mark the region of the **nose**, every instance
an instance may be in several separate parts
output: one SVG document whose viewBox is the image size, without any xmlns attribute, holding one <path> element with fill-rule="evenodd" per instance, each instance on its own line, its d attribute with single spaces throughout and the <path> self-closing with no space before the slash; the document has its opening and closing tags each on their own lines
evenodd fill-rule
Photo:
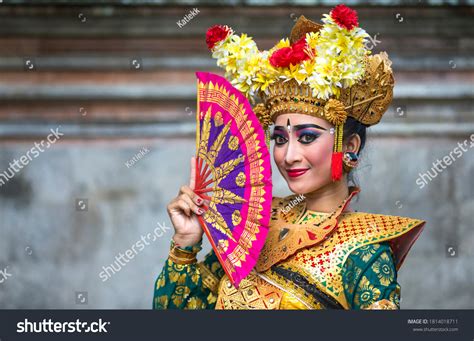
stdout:
<svg viewBox="0 0 474 341">
<path fill-rule="evenodd" d="M 293 136 L 290 136 L 287 146 L 286 152 L 285 155 L 285 163 L 289 165 L 291 165 L 299 162 L 303 159 L 302 158 L 299 148 L 299 144 L 295 141 Z"/>
</svg>

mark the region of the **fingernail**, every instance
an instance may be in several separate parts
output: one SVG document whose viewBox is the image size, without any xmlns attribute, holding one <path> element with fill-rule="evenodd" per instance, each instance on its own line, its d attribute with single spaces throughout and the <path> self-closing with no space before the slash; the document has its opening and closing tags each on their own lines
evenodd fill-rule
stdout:
<svg viewBox="0 0 474 341">
<path fill-rule="evenodd" d="M 204 213 L 204 212 L 200 207 L 198 210 L 198 214 L 200 214 L 200 215 Z"/>
<path fill-rule="evenodd" d="M 197 203 L 200 204 L 204 201 L 200 198 L 197 198 Z"/>
</svg>

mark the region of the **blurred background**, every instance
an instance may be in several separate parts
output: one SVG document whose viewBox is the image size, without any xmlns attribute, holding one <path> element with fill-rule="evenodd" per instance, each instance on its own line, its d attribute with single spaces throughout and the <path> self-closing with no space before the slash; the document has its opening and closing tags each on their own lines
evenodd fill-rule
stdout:
<svg viewBox="0 0 474 341">
<path fill-rule="evenodd" d="M 253 37 L 261 49 L 267 49 L 288 33 L 299 15 L 318 21 L 339 1 L 272 0 L 213 1 L 121 0 L 95 1 L 48 1 L 0 0 L 0 308 L 151 309 L 154 283 L 167 256 L 172 230 L 165 206 L 189 179 L 189 159 L 194 154 L 196 89 L 194 71 L 202 70 L 221 74 L 205 45 L 205 29 L 215 24 L 226 24 Z M 368 1 L 352 0 L 344 3 L 358 11 L 360 25 L 372 36 L 373 52 L 387 51 L 392 61 L 396 82 L 394 101 L 380 124 L 370 129 L 362 165 L 355 174 L 362 191 L 354 207 L 361 211 L 419 218 L 428 222 L 399 273 L 402 297 L 401 307 L 407 309 L 437 309 L 474 308 L 474 243 L 473 220 L 474 159 L 470 137 L 474 132 L 474 45 L 473 0 Z M 131 260 L 118 267 L 116 259 L 149 233 L 155 237 Z M 466 149 L 447 166 L 435 172 L 435 164 L 458 148 L 460 143 Z M 274 196 L 290 194 L 276 168 L 274 174 Z M 24 163 L 10 178 L 9 165 L 22 158 Z M 116 271 L 104 280 L 99 274 L 114 263 Z"/>
</svg>

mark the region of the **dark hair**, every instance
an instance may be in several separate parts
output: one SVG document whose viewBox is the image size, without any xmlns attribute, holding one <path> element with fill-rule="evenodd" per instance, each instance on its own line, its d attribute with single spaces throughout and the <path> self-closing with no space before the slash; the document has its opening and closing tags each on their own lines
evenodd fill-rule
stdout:
<svg viewBox="0 0 474 341">
<path fill-rule="evenodd" d="M 366 130 L 367 126 L 361 123 L 352 117 L 348 117 L 344 125 L 343 130 L 343 142 L 345 143 L 349 140 L 352 135 L 357 134 L 359 135 L 361 140 L 361 144 L 357 155 L 360 155 L 365 145 L 366 141 Z M 353 170 L 348 173 L 348 183 L 359 187 L 359 184 L 354 174 Z"/>
<path fill-rule="evenodd" d="M 343 128 L 343 142 L 345 143 L 349 140 L 352 135 L 357 134 L 359 135 L 361 140 L 361 144 L 358 152 L 357 155 L 360 155 L 360 153 L 363 149 L 365 145 L 366 139 L 366 125 L 363 124 L 358 121 L 352 117 L 347 117 L 347 118 Z"/>
</svg>

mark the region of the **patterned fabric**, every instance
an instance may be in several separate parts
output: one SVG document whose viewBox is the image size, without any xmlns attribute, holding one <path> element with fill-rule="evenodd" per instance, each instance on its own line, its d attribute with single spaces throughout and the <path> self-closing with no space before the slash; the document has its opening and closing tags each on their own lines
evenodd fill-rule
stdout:
<svg viewBox="0 0 474 341">
<path fill-rule="evenodd" d="M 167 259 L 162 271 L 156 280 L 154 294 L 153 309 L 214 309 L 217 297 L 217 292 L 213 291 L 204 285 L 205 280 L 199 266 L 203 266 L 219 279 L 224 275 L 224 271 L 221 266 L 214 252 L 212 250 L 200 264 L 194 264 L 182 265 L 174 263 L 171 259 Z M 190 247 L 185 247 L 184 250 L 196 252 L 202 249 L 200 244 Z"/>
<path fill-rule="evenodd" d="M 386 242 L 378 244 L 372 244 L 361 247 L 352 252 L 344 264 L 342 274 L 344 286 L 344 291 L 347 301 L 352 309 L 366 309 L 374 302 L 386 299 L 395 304 L 399 309 L 400 287 L 397 281 L 397 274 L 393 255 L 388 244 Z"/>
<path fill-rule="evenodd" d="M 379 244 L 371 244 L 357 249 L 351 253 L 344 264 L 342 275 L 344 284 L 344 292 L 351 309 L 365 309 L 375 302 L 385 298 L 399 307 L 400 289 L 397 279 L 393 256 L 388 243 L 384 242 Z M 178 265 L 168 259 L 156 282 L 153 309 L 214 309 L 216 304 L 217 292 L 209 289 L 203 283 L 203 277 L 198 264 Z M 200 264 L 211 271 L 213 275 L 219 279 L 224 276 L 224 272 L 214 252 L 212 250 Z M 279 306 L 284 309 L 293 309 L 287 305 Z"/>
</svg>

